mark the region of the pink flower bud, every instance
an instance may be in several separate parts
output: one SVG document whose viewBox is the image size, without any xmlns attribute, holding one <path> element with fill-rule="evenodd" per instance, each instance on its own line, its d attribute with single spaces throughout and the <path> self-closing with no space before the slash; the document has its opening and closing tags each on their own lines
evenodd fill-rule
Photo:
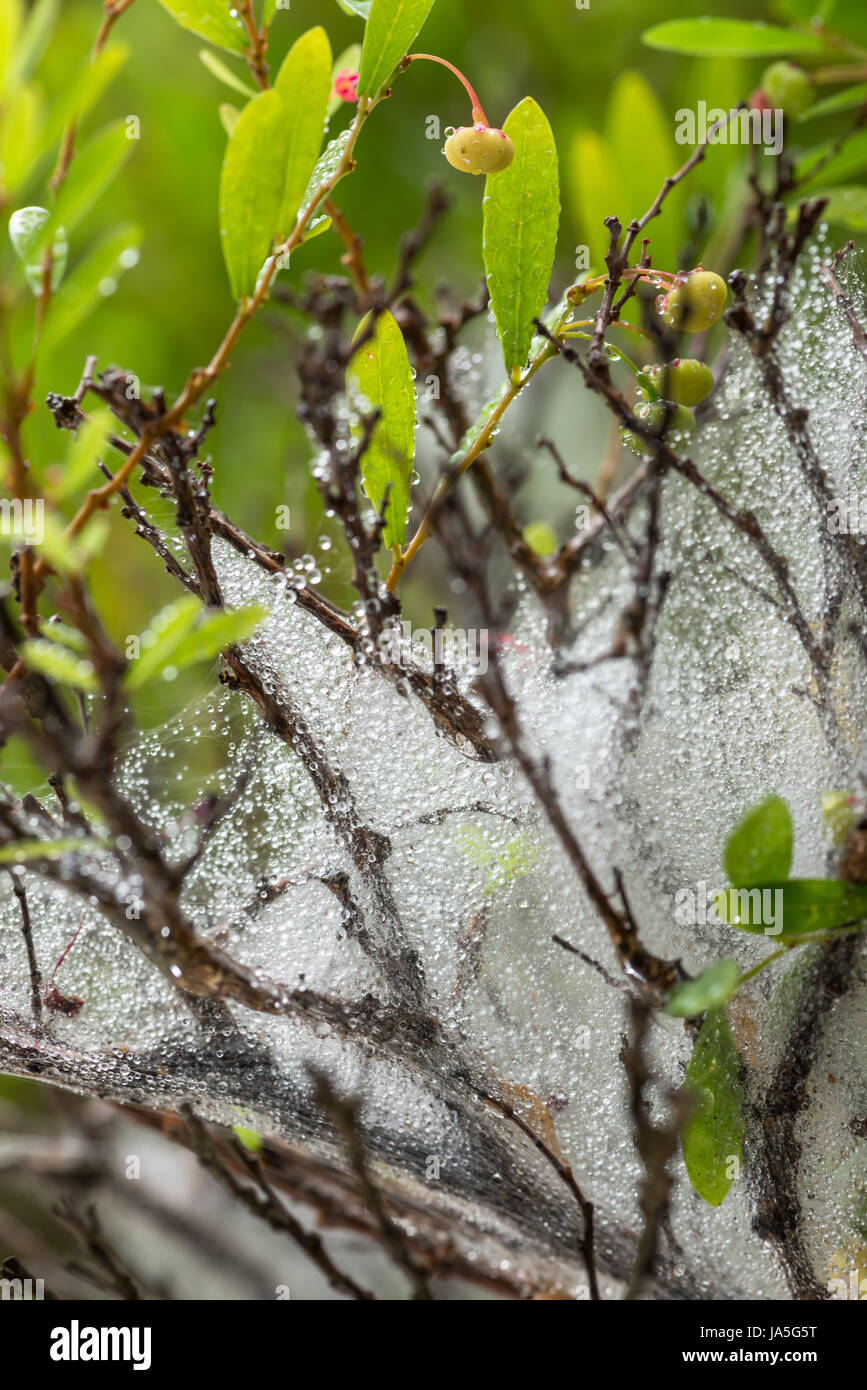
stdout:
<svg viewBox="0 0 867 1390">
<path fill-rule="evenodd" d="M 348 69 L 344 69 L 337 73 L 334 82 L 333 95 L 343 101 L 347 102 L 356 103 L 358 99 L 357 85 L 359 74 L 353 72 Z"/>
</svg>

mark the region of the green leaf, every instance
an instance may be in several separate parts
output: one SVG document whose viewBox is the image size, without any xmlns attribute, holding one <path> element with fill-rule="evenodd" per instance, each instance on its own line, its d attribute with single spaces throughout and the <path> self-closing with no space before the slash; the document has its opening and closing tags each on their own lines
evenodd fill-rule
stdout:
<svg viewBox="0 0 867 1390">
<path fill-rule="evenodd" d="M 366 21 L 369 17 L 371 8 L 372 0 L 337 0 L 338 4 L 344 13 L 357 15 Z"/>
<path fill-rule="evenodd" d="M 673 987 L 668 996 L 665 1007 L 666 1014 L 678 1017 L 694 1017 L 723 1004 L 735 993 L 740 980 L 740 972 L 736 961 L 726 958 L 709 967 L 693 980 L 685 981 Z"/>
<path fill-rule="evenodd" d="M 66 277 L 53 301 L 51 311 L 45 323 L 40 341 L 41 350 L 47 351 L 68 338 L 92 312 L 115 291 L 119 278 L 138 263 L 142 233 L 140 227 L 125 225 L 113 230 L 86 254 Z"/>
<path fill-rule="evenodd" d="M 736 887 L 746 887 L 786 879 L 790 873 L 793 835 L 791 818 L 786 802 L 773 794 L 751 809 L 729 836 L 724 850 L 724 868 L 731 883 Z"/>
<path fill-rule="evenodd" d="M 126 61 L 130 50 L 125 43 L 115 41 L 107 44 L 93 61 L 87 58 L 64 84 L 57 98 L 52 102 L 39 148 L 44 151 L 59 138 L 73 118 L 80 122 L 96 104 Z"/>
<path fill-rule="evenodd" d="M 613 158 L 606 142 L 594 131 L 578 131 L 573 139 L 569 162 L 569 180 L 574 216 L 584 242 L 590 247 L 590 265 L 600 265 L 609 247 L 609 235 L 603 220 L 618 213 L 621 191 L 613 171 Z"/>
<path fill-rule="evenodd" d="M 112 417 L 109 409 L 98 409 L 81 423 L 70 444 L 67 461 L 59 487 L 54 491 L 57 497 L 64 498 L 97 481 L 97 460 L 104 451 L 106 440 L 112 426 Z"/>
<path fill-rule="evenodd" d="M 128 691 L 137 690 L 171 663 L 177 648 L 193 627 L 203 610 L 201 601 L 193 596 L 184 596 L 161 610 L 155 615 L 146 631 L 141 636 L 141 650 L 139 655 L 126 671 L 123 683 Z"/>
<path fill-rule="evenodd" d="M 8 69 L 5 85 L 10 88 L 24 81 L 37 66 L 55 26 L 60 7 L 60 0 L 37 0 L 31 10 Z"/>
<path fill-rule="evenodd" d="M 286 167 L 286 118 L 283 100 L 275 90 L 261 93 L 244 108 L 230 137 L 223 162 L 220 189 L 220 225 L 223 251 L 233 294 L 239 299 L 252 294 L 261 269 L 271 251 L 279 226 Z"/>
<path fill-rule="evenodd" d="M 831 879 L 790 879 L 723 890 L 717 894 L 716 909 L 719 916 L 729 923 L 753 934 L 762 934 L 782 941 L 805 934 L 828 931 L 867 918 L 867 885 L 854 884 Z M 770 924 L 768 909 L 769 904 L 775 920 Z M 769 898 L 764 895 L 778 893 L 780 897 Z"/>
<path fill-rule="evenodd" d="M 237 52 L 243 52 L 247 42 L 247 35 L 236 8 L 224 0 L 160 0 L 161 4 L 175 19 L 179 25 L 218 46 Z M 234 9 L 235 17 L 231 13 Z"/>
<path fill-rule="evenodd" d="M 820 38 L 794 30 L 758 22 L 705 17 L 691 19 L 676 19 L 661 23 L 643 33 L 642 40 L 649 47 L 690 55 L 714 54 L 738 57 L 760 57 L 776 55 L 824 52 L 827 46 Z"/>
<path fill-rule="evenodd" d="M 798 181 L 805 180 L 809 186 L 817 177 L 826 185 L 830 186 L 838 182 L 844 182 L 867 168 L 867 130 L 861 130 L 851 137 L 836 154 L 830 155 L 837 141 L 827 141 L 813 148 L 798 160 L 795 167 L 795 176 Z M 830 156 L 812 179 L 807 177 L 811 169 L 820 161 Z"/>
<path fill-rule="evenodd" d="M 230 88 L 249 98 L 256 96 L 256 89 L 246 82 L 221 59 L 209 49 L 203 49 L 198 52 L 200 60 L 213 76 Z"/>
<path fill-rule="evenodd" d="M 4 0 L 0 10 L 0 88 L 7 86 L 7 78 L 14 61 L 14 55 L 17 49 L 24 16 L 22 0 Z"/>
<path fill-rule="evenodd" d="M 128 669 L 124 679 L 125 689 L 133 692 L 158 675 L 174 677 L 179 671 L 201 660 L 209 660 L 228 645 L 245 639 L 268 613 L 259 605 L 249 605 L 233 611 L 221 610 L 206 612 L 197 598 L 186 596 L 158 613 L 142 638 L 142 653 Z"/>
<path fill-rule="evenodd" d="M 693 1189 L 711 1206 L 719 1206 L 727 1195 L 741 1159 L 743 1135 L 742 1102 L 739 1061 L 724 1008 L 709 1010 L 699 1033 L 685 1076 L 684 1089 L 693 1101 L 694 1107 L 682 1131 L 681 1144 L 685 1166 Z"/>
<path fill-rule="evenodd" d="M 263 1140 L 260 1134 L 256 1132 L 236 1124 L 233 1128 L 233 1132 L 245 1149 L 253 1153 L 258 1152 L 263 1148 Z"/>
<path fill-rule="evenodd" d="M 227 136 L 230 138 L 234 132 L 241 113 L 240 109 L 231 103 L 220 103 L 218 110 L 221 123 Z"/>
<path fill-rule="evenodd" d="M 49 620 L 45 625 L 45 633 L 50 635 L 50 640 L 78 653 L 87 653 L 87 640 L 79 630 L 55 620 Z"/>
<path fill-rule="evenodd" d="M 557 153 L 553 134 L 544 113 L 533 99 L 527 96 L 509 115 L 503 128 L 515 145 L 515 158 L 504 171 L 487 176 L 484 203 L 484 257 L 489 289 L 507 371 L 520 370 L 524 365 L 534 333 L 533 319 L 539 315 L 546 301 L 556 247 L 560 212 Z"/>
<path fill-rule="evenodd" d="M 405 55 L 428 17 L 434 0 L 372 0 L 365 30 L 358 84 L 359 95 L 375 97 L 386 84 L 401 59 Z"/>
<path fill-rule="evenodd" d="M 379 513 L 389 484 L 390 492 L 385 517 L 384 541 L 387 548 L 404 542 L 414 459 L 415 410 L 414 382 L 403 335 L 393 316 L 387 310 L 377 320 L 373 336 L 360 347 L 352 359 L 347 374 L 350 398 L 359 413 L 367 414 L 378 409 L 381 415 L 361 462 L 362 476 L 367 495 Z M 370 316 L 362 321 L 356 337 L 366 330 Z M 354 429 L 355 439 L 361 438 L 362 427 L 359 423 Z"/>
<path fill-rule="evenodd" d="M 624 225 L 628 218 L 641 216 L 652 203 L 666 179 L 683 163 L 683 153 L 675 144 L 669 120 L 653 90 L 639 72 L 627 71 L 618 78 L 610 99 L 606 120 L 606 135 L 617 177 L 618 199 L 614 209 L 622 210 Z M 674 266 L 681 245 L 683 229 L 681 220 L 685 185 L 678 185 L 669 193 L 665 216 L 656 220 L 649 229 L 654 266 Z M 608 249 L 607 231 L 600 222 L 598 229 L 604 238 L 603 253 Z M 636 139 L 636 131 L 640 131 L 640 139 Z"/>
<path fill-rule="evenodd" d="M 844 226 L 855 232 L 867 232 L 867 190 L 862 186 L 843 186 L 827 190 L 816 190 L 812 197 L 826 197 L 830 200 L 822 215 L 823 221 Z M 790 212 L 793 218 L 798 214 L 794 207 Z"/>
<path fill-rule="evenodd" d="M 172 664 L 178 671 L 200 661 L 209 661 L 228 646 L 244 641 L 268 615 L 267 609 L 257 604 L 251 604 L 232 611 L 220 610 L 207 613 L 199 624 L 176 648 Z"/>
<path fill-rule="evenodd" d="M 22 840 L 0 848 L 0 864 L 23 863 L 35 860 L 55 858 L 71 852 L 83 852 L 104 850 L 111 847 L 112 841 L 81 838 L 66 838 L 50 840 Z"/>
<path fill-rule="evenodd" d="M 349 46 L 337 57 L 333 65 L 331 80 L 332 94 L 337 75 L 343 71 L 358 72 L 361 54 L 361 45 L 356 43 Z M 329 120 L 338 109 L 345 104 L 338 95 L 330 95 L 326 116 Z"/>
<path fill-rule="evenodd" d="M 35 84 L 29 84 L 19 87 L 6 101 L 0 126 L 0 166 L 3 170 L 3 183 L 7 194 L 12 195 L 18 187 L 30 177 L 40 143 L 39 133 L 43 124 L 43 99 L 41 91 Z"/>
<path fill-rule="evenodd" d="M 67 177 L 61 187 L 52 212 L 51 227 L 64 226 L 70 234 L 116 177 L 131 153 L 134 143 L 127 139 L 125 121 L 121 120 L 103 128 L 80 149 Z"/>
<path fill-rule="evenodd" d="M 817 118 L 835 115 L 848 110 L 860 107 L 867 101 L 867 83 L 861 83 L 844 89 L 822 100 L 817 102 L 797 118 L 800 123 Z"/>
<path fill-rule="evenodd" d="M 26 279 L 34 295 L 40 297 L 43 287 L 43 262 L 48 249 L 46 230 L 52 221 L 52 214 L 46 209 L 36 206 L 16 210 L 9 219 L 9 234 L 16 254 L 23 267 Z M 51 278 L 52 291 L 57 291 L 65 270 L 68 253 L 68 241 L 65 228 L 58 226 L 50 246 L 53 255 Z"/>
<path fill-rule="evenodd" d="M 285 113 L 285 174 L 278 231 L 287 236 L 296 223 L 304 195 L 321 149 L 332 86 L 332 55 L 329 40 L 323 28 L 317 26 L 301 36 L 287 54 L 273 86 L 283 102 Z"/>
<path fill-rule="evenodd" d="M 100 692 L 100 685 L 91 662 L 59 644 L 41 638 L 26 642 L 20 648 L 21 659 L 27 667 L 57 684 L 95 694 Z"/>
</svg>

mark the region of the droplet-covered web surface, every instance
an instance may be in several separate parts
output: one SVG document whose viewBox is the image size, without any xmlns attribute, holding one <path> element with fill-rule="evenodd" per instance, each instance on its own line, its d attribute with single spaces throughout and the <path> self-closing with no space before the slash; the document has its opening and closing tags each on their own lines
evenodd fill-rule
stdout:
<svg viewBox="0 0 867 1390">
<path fill-rule="evenodd" d="M 383 1020 L 401 1015 L 400 987 L 386 966 L 399 932 L 422 966 L 426 1012 L 440 1023 L 442 1043 L 383 1046 L 360 1025 L 343 1030 L 231 1007 L 234 1029 L 209 1028 L 122 937 L 85 904 L 81 935 L 57 983 L 86 1002 L 74 1017 L 53 1017 L 50 1034 L 73 1058 L 86 1056 L 108 1091 L 127 1096 L 142 1073 L 127 1057 L 158 1062 L 149 1100 L 190 1096 L 208 1116 L 328 1148 L 311 1117 L 308 1063 L 329 1069 L 340 1089 L 360 1095 L 379 1166 L 423 1202 L 459 1205 L 476 1256 L 508 1226 L 514 1264 L 575 1249 L 576 1219 L 564 1215 L 562 1190 L 509 1124 L 490 1116 L 484 1144 L 457 1103 L 450 1070 L 461 1057 L 480 1087 L 498 1091 L 572 1168 L 597 1210 L 599 1250 L 626 1267 L 641 1223 L 636 1195 L 641 1174 L 632 1142 L 621 1052 L 627 1021 L 624 980 L 606 934 L 520 774 L 507 762 L 478 763 L 438 734 L 422 703 L 381 677 L 374 650 L 360 669 L 346 646 L 297 606 L 294 588 L 217 541 L 214 555 L 227 604 L 263 601 L 271 615 L 246 646 L 246 657 L 267 692 L 301 715 L 312 749 L 337 777 L 333 803 L 324 803 L 300 760 L 227 691 L 206 695 L 172 725 L 128 750 L 123 787 L 180 856 L 198 832 L 188 793 L 191 764 L 201 769 L 201 796 L 228 791 L 246 767 L 250 781 L 185 887 L 183 905 L 203 936 L 273 979 L 354 1004 L 373 998 Z M 646 947 L 694 972 L 728 954 L 748 969 L 772 949 L 766 940 L 711 923 L 678 920 L 677 896 L 724 886 L 720 854 L 727 833 L 749 805 L 774 790 L 791 805 L 796 833 L 795 874 L 823 876 L 829 869 L 818 804 L 823 791 L 854 785 L 864 762 L 863 618 L 847 580 L 846 555 L 744 348 L 733 342 L 730 366 L 692 458 L 733 505 L 753 511 L 772 546 L 787 557 L 791 582 L 811 631 L 822 634 L 834 594 L 843 593 L 829 700 L 821 700 L 812 666 L 755 546 L 681 477 L 665 481 L 658 569 L 671 574 L 642 698 L 633 660 L 601 660 L 634 590 L 619 550 L 604 534 L 573 587 L 569 675 L 553 668 L 543 617 L 527 597 L 499 650 L 530 749 L 550 760 L 555 787 L 583 849 L 607 888 L 620 868 Z M 779 961 L 739 997 L 730 1018 L 744 1069 L 748 1138 L 743 1172 L 718 1210 L 692 1192 L 679 1157 L 663 1287 L 691 1296 L 787 1297 L 777 1256 L 751 1224 L 756 1195 L 749 1164 L 759 1142 L 762 1100 L 799 1009 L 798 979 L 810 962 Z M 797 1126 L 802 1171 L 791 1174 L 801 1196 L 809 1258 L 821 1283 L 835 1258 L 859 1259 L 858 1209 L 867 1175 L 852 1117 L 867 1113 L 865 992 L 858 981 L 834 1007 L 812 1073 L 808 1104 Z M 794 289 L 799 307 L 779 346 L 789 398 L 809 411 L 809 432 L 835 498 L 864 485 L 865 368 L 845 320 L 832 313 L 813 261 L 806 262 Z M 82 918 L 82 904 L 26 874 L 39 960 L 53 963 Z M 665 1089 L 680 1085 L 692 1043 L 682 1021 L 655 1016 L 649 1037 L 663 1115 Z M 3 1011 L 26 1020 L 27 970 L 19 936 L 8 928 L 0 941 Z M 378 836 L 367 868 L 336 829 L 347 813 Z M 555 933 L 579 947 L 597 968 L 553 943 Z M 645 519 L 639 503 L 628 523 L 639 536 Z M 531 1170 L 545 1203 L 519 1178 Z"/>
</svg>

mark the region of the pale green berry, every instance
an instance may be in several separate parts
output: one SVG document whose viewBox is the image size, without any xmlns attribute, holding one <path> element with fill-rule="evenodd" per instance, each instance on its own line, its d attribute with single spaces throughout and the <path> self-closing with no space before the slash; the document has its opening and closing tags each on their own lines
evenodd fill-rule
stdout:
<svg viewBox="0 0 867 1390">
<path fill-rule="evenodd" d="M 782 109 L 786 116 L 798 117 L 808 110 L 815 100 L 815 90 L 812 80 L 804 69 L 790 62 L 780 61 L 769 66 L 762 75 L 760 87 L 766 96 L 771 107 Z"/>
<path fill-rule="evenodd" d="M 656 306 L 661 317 L 669 327 L 689 332 L 702 332 L 712 326 L 722 314 L 727 296 L 727 287 L 722 278 L 715 273 L 696 269 L 691 272 L 665 295 L 658 297 Z"/>
<path fill-rule="evenodd" d="M 713 386 L 713 374 L 708 366 L 696 359 L 675 358 L 671 363 L 650 365 L 645 371 L 656 390 L 665 398 L 685 406 L 694 406 L 706 398 Z"/>
<path fill-rule="evenodd" d="M 691 410 L 681 404 L 661 400 L 653 402 L 644 402 L 635 409 L 635 415 L 651 429 L 660 431 L 668 415 L 668 423 L 664 436 L 666 444 L 675 449 L 689 443 L 695 431 L 695 418 Z M 640 458 L 652 454 L 653 450 L 652 444 L 634 431 L 622 425 L 620 431 L 621 443 Z"/>
<path fill-rule="evenodd" d="M 510 137 L 501 130 L 479 123 L 473 126 L 457 128 L 446 141 L 443 152 L 451 165 L 461 171 L 479 175 L 500 172 L 511 164 L 514 154 L 514 146 Z"/>
</svg>

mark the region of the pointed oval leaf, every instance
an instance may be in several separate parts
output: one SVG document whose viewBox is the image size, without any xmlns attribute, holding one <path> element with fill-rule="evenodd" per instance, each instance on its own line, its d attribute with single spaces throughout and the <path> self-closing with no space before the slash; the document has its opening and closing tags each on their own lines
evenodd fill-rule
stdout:
<svg viewBox="0 0 867 1390">
<path fill-rule="evenodd" d="M 711 1206 L 719 1206 L 727 1195 L 740 1161 L 743 1140 L 742 1097 L 739 1060 L 724 1009 L 718 1008 L 709 1011 L 699 1033 L 685 1076 L 684 1088 L 693 1101 L 693 1109 L 682 1131 L 681 1144 L 686 1169 L 693 1188 Z"/>
<path fill-rule="evenodd" d="M 288 52 L 273 86 L 284 104 L 286 164 L 279 227 L 280 235 L 288 235 L 295 225 L 304 195 L 321 150 L 332 86 L 332 55 L 329 41 L 324 28 L 316 27 L 301 36 Z"/>
<path fill-rule="evenodd" d="M 123 42 L 115 41 L 106 45 L 92 62 L 87 58 L 64 85 L 56 100 L 52 101 L 40 143 L 40 151 L 46 149 L 58 139 L 73 119 L 80 121 L 95 105 L 117 74 L 129 55 L 129 47 Z"/>
<path fill-rule="evenodd" d="M 96 694 L 100 692 L 100 685 L 91 662 L 69 650 L 65 646 L 40 638 L 24 643 L 20 649 L 21 658 L 28 669 L 39 673 L 55 684 Z"/>
<path fill-rule="evenodd" d="M 717 914 L 730 924 L 753 934 L 761 934 L 784 941 L 805 934 L 828 931 L 867 919 L 867 886 L 830 879 L 790 879 L 725 890 L 717 894 L 716 906 Z"/>
<path fill-rule="evenodd" d="M 609 246 L 610 238 L 604 223 L 606 217 L 616 215 L 619 209 L 621 191 L 614 174 L 614 161 L 608 144 L 594 131 L 577 131 L 572 143 L 569 160 L 569 184 L 573 214 L 579 228 L 579 234 L 590 249 L 590 266 L 600 266 Z"/>
<path fill-rule="evenodd" d="M 620 75 L 614 86 L 606 115 L 606 136 L 613 158 L 610 167 L 617 172 L 618 204 L 607 212 L 621 210 L 623 223 L 633 216 L 640 216 L 652 203 L 667 177 L 683 163 L 683 153 L 675 143 L 670 120 L 653 89 L 639 72 L 628 70 Z M 683 237 L 682 214 L 686 186 L 681 184 L 672 188 L 667 200 L 665 217 L 657 219 L 648 230 L 654 265 L 666 267 L 676 264 Z M 604 237 L 603 254 L 608 250 L 608 232 L 600 221 L 597 231 Z M 635 139 L 640 129 L 641 139 Z"/>
<path fill-rule="evenodd" d="M 853 231 L 862 233 L 867 231 L 867 188 L 861 186 L 846 185 L 824 191 L 816 190 L 811 196 L 818 198 L 827 197 L 828 202 L 822 214 L 823 221 L 844 226 Z"/>
<path fill-rule="evenodd" d="M 175 652 L 180 644 L 192 629 L 203 608 L 199 599 L 188 595 L 165 607 L 155 615 L 148 628 L 141 636 L 141 653 L 127 669 L 124 678 L 124 684 L 127 690 L 136 690 L 173 663 Z"/>
<path fill-rule="evenodd" d="M 140 228 L 133 225 L 124 225 L 112 231 L 87 253 L 65 279 L 53 301 L 51 313 L 45 323 L 40 341 L 41 350 L 47 351 L 65 339 L 102 303 L 113 294 L 121 277 L 138 263 L 142 233 Z"/>
<path fill-rule="evenodd" d="M 7 87 L 12 87 L 25 80 L 37 66 L 57 21 L 61 0 L 36 0 L 17 45 L 7 75 Z"/>
<path fill-rule="evenodd" d="M 358 84 L 359 95 L 375 97 L 388 81 L 401 59 L 407 52 L 426 20 L 433 4 L 433 0 L 372 0 L 365 30 Z"/>
<path fill-rule="evenodd" d="M 393 316 L 387 310 L 378 318 L 372 338 L 361 345 L 351 361 L 347 374 L 350 399 L 357 410 L 364 415 L 379 409 L 381 415 L 361 462 L 362 477 L 367 495 L 379 513 L 389 486 L 389 498 L 385 516 L 384 543 L 389 547 L 404 543 L 414 457 L 415 410 L 414 382 L 403 335 Z M 361 436 L 362 427 L 357 425 L 354 432 L 357 439 Z M 365 318 L 358 332 L 364 332 L 369 322 Z"/>
<path fill-rule="evenodd" d="M 220 224 L 223 252 L 234 297 L 239 299 L 252 294 L 260 271 L 272 248 L 274 238 L 278 234 L 285 175 L 286 147 L 285 107 L 279 94 L 272 90 L 261 93 L 244 108 L 230 137 L 223 162 L 220 189 Z"/>
<path fill-rule="evenodd" d="M 641 40 L 650 47 L 688 55 L 718 54 L 725 56 L 750 57 L 823 52 L 826 44 L 818 37 L 788 28 L 744 20 L 700 17 L 693 19 L 675 19 L 661 23 L 644 32 Z"/>
<path fill-rule="evenodd" d="M 488 285 L 507 370 L 511 372 L 524 366 L 534 332 L 533 319 L 540 314 L 546 301 L 556 247 L 560 212 L 558 161 L 554 137 L 544 112 L 532 98 L 527 97 L 510 113 L 503 128 L 515 144 L 514 160 L 504 171 L 487 177 L 484 204 L 484 256 Z"/>
<path fill-rule="evenodd" d="M 837 150 L 837 140 L 829 140 L 813 148 L 798 160 L 795 167 L 795 177 L 809 186 L 817 177 L 824 184 L 831 185 L 844 182 L 867 168 L 867 131 L 861 130 L 855 134 Z M 810 178 L 811 170 L 820 166 L 818 172 Z"/>
<path fill-rule="evenodd" d="M 815 103 L 796 119 L 801 122 L 832 115 L 862 106 L 867 99 L 867 83 L 861 83 L 847 88 Z"/>
<path fill-rule="evenodd" d="M 268 611 L 261 604 L 250 604 L 232 611 L 218 610 L 206 613 L 200 623 L 177 645 L 171 664 L 179 671 L 199 661 L 210 661 L 221 651 L 233 644 L 245 641 L 259 624 L 268 616 Z"/>
<path fill-rule="evenodd" d="M 366 21 L 369 17 L 370 13 L 372 0 L 337 0 L 338 4 L 343 11 L 348 14 L 354 14 L 360 17 Z"/>
<path fill-rule="evenodd" d="M 201 49 L 198 56 L 201 62 L 217 80 L 248 98 L 255 97 L 256 89 L 246 82 L 220 58 L 209 49 Z"/>
<path fill-rule="evenodd" d="M 225 0 L 160 0 L 161 4 L 173 17 L 180 26 L 221 47 L 237 52 L 243 52 L 249 39 L 236 9 Z"/>
<path fill-rule="evenodd" d="M 685 981 L 677 985 L 670 991 L 665 1007 L 667 1013 L 676 1017 L 694 1017 L 725 1003 L 738 988 L 741 973 L 735 960 L 727 958 L 717 962 L 709 967 L 693 980 Z"/>
<path fill-rule="evenodd" d="M 60 190 L 52 212 L 51 225 L 55 228 L 62 225 L 71 233 L 116 177 L 133 150 L 135 144 L 127 138 L 125 121 L 121 120 L 113 123 L 99 131 L 81 148 Z"/>
<path fill-rule="evenodd" d="M 724 867 L 730 882 L 736 887 L 745 887 L 788 878 L 791 866 L 793 835 L 791 818 L 786 802 L 773 794 L 751 809 L 727 838 L 724 855 Z"/>
</svg>

